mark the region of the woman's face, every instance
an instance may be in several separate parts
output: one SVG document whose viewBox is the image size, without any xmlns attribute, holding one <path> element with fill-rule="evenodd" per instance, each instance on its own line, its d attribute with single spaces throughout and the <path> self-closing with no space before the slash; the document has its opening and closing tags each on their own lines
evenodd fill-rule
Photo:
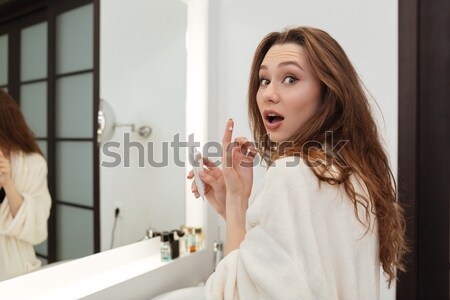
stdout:
<svg viewBox="0 0 450 300">
<path fill-rule="evenodd" d="M 256 98 L 259 110 L 270 138 L 273 142 L 281 142 L 286 141 L 303 126 L 303 125 L 316 111 L 320 103 L 321 94 L 320 91 L 320 82 L 312 73 L 307 61 L 306 54 L 302 46 L 294 43 L 286 43 L 272 46 L 265 56 L 261 64 L 259 72 L 259 81 L 260 83 Z"/>
</svg>

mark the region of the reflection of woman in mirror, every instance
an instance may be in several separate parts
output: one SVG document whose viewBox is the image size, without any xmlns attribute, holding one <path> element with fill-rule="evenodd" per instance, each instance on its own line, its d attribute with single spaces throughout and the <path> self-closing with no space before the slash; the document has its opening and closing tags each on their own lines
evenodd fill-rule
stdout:
<svg viewBox="0 0 450 300">
<path fill-rule="evenodd" d="M 41 263 L 36 257 L 33 246 L 42 242 L 47 239 L 47 221 L 50 213 L 51 199 L 47 184 L 47 164 L 17 104 L 6 92 L 0 89 L 0 219 L 0 281 L 33 271 L 40 267 Z"/>
<path fill-rule="evenodd" d="M 256 149 L 244 138 L 236 138 L 232 152 L 226 150 L 232 141 L 233 120 L 228 120 L 223 140 L 223 156 L 221 170 L 205 158 L 206 171 L 200 176 L 205 183 L 206 198 L 226 222 L 226 256 L 207 281 L 206 292 L 209 299 L 379 299 L 380 265 L 390 284 L 396 280 L 396 270 L 404 271 L 403 255 L 407 250 L 403 210 L 398 202 L 395 183 L 366 94 L 356 72 L 340 45 L 324 31 L 308 27 L 300 27 L 268 34 L 257 47 L 252 66 L 249 84 L 249 117 L 256 143 Z M 254 161 L 258 152 L 269 166 L 258 193 L 249 201 L 253 180 L 253 170 L 248 163 Z M 269 142 L 278 143 L 277 151 L 269 146 Z M 198 193 L 194 182 L 193 191 L 198 198 Z"/>
</svg>

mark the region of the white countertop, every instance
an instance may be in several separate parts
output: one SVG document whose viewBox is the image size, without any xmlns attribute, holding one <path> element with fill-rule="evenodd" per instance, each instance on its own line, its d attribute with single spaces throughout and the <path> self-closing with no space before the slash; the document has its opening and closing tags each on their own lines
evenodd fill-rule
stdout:
<svg viewBox="0 0 450 300">
<path fill-rule="evenodd" d="M 160 241 L 157 237 L 156 239 L 147 240 L 82 258 L 39 270 L 32 273 L 8 280 L 0 283 L 0 298 L 5 299 L 79 299 L 161 267 L 172 262 L 161 262 L 159 249 Z"/>
</svg>

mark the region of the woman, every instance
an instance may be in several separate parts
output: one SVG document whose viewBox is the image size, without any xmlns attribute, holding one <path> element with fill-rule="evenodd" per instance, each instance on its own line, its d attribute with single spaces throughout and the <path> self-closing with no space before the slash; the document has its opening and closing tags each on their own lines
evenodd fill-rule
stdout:
<svg viewBox="0 0 450 300">
<path fill-rule="evenodd" d="M 47 221 L 50 213 L 51 199 L 47 184 L 47 164 L 17 104 L 6 92 L 0 89 L 0 209 L 0 281 L 30 272 L 40 267 L 41 263 L 36 257 L 33 246 L 42 242 L 47 239 Z"/>
<path fill-rule="evenodd" d="M 201 176 L 207 191 L 206 197 L 215 209 L 226 221 L 226 255 L 206 283 L 207 299 L 379 299 L 380 263 L 390 284 L 397 279 L 395 269 L 405 271 L 403 256 L 407 250 L 403 210 L 397 201 L 395 182 L 382 146 L 368 100 L 357 75 L 348 58 L 337 42 L 324 31 L 308 27 L 300 27 L 268 34 L 257 47 L 250 75 L 248 99 L 250 121 L 257 146 L 254 150 L 244 138 L 238 138 L 231 144 L 233 121 L 228 121 L 223 141 L 222 171 L 206 159 L 204 164 L 208 167 Z M 248 166 L 257 151 L 269 165 L 260 189 L 255 198 L 248 203 L 252 185 L 252 168 Z M 269 143 L 277 143 L 278 149 L 275 153 Z M 198 198 L 197 188 L 193 183 L 193 191 Z"/>
</svg>

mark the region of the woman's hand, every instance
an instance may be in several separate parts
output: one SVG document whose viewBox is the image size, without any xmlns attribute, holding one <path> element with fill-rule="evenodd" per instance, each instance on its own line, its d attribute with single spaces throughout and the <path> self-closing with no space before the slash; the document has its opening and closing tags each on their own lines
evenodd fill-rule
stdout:
<svg viewBox="0 0 450 300">
<path fill-rule="evenodd" d="M 256 150 L 250 142 L 244 137 L 237 137 L 233 143 L 231 143 L 234 121 L 230 119 L 227 123 L 222 144 L 223 148 L 222 169 L 227 192 L 232 197 L 226 197 L 232 201 L 231 205 L 238 204 L 242 209 L 246 210 L 248 206 L 248 199 L 251 193 L 253 181 L 253 161 L 256 154 Z M 241 201 L 241 203 L 234 203 L 237 201 Z"/>
<path fill-rule="evenodd" d="M 245 227 L 246 213 L 248 206 L 248 201 L 251 191 L 253 179 L 253 160 L 256 154 L 256 149 L 244 138 L 237 138 L 234 143 L 231 143 L 234 122 L 230 119 L 227 123 L 223 139 L 223 150 L 222 167 L 223 175 L 226 187 L 226 213 L 227 217 L 226 228 L 226 244 L 225 255 L 227 255 L 232 251 L 239 248 L 241 243 L 245 238 L 246 232 Z"/>
<path fill-rule="evenodd" d="M 0 187 L 3 187 L 7 196 L 10 209 L 12 216 L 15 217 L 24 200 L 21 194 L 17 189 L 14 184 L 11 178 L 11 165 L 9 159 L 8 160 L 0 149 Z"/>
<path fill-rule="evenodd" d="M 0 187 L 4 187 L 8 185 L 11 181 L 11 165 L 9 159 L 6 158 L 1 150 L 0 151 Z"/>
<path fill-rule="evenodd" d="M 238 137 L 232 145 L 227 141 L 227 145 L 223 144 L 222 169 L 229 167 L 234 168 L 239 177 L 242 182 L 242 190 L 238 191 L 234 189 L 230 190 L 232 194 L 237 193 L 241 193 L 238 197 L 247 200 L 251 193 L 253 177 L 253 160 L 257 150 L 249 143 L 247 139 L 243 137 Z M 224 180 L 223 171 L 211 161 L 207 158 L 203 158 L 203 162 L 205 167 L 203 172 L 199 173 L 200 179 L 205 183 L 205 197 L 218 214 L 222 216 L 226 221 L 226 203 L 227 187 Z M 227 151 L 233 151 L 233 161 L 227 165 L 224 159 L 227 147 L 231 147 Z M 197 199 L 200 197 L 196 183 L 193 180 L 191 189 Z M 192 169 L 186 178 L 190 179 L 194 178 L 194 173 Z M 244 201 L 244 208 L 246 211 L 247 201 Z M 227 124 L 227 131 L 233 124 Z M 228 139 L 231 139 L 231 130 L 229 135 Z M 225 135 L 229 134 L 226 132 L 223 138 L 225 142 Z"/>
<path fill-rule="evenodd" d="M 225 201 L 226 197 L 226 189 L 221 169 L 217 167 L 214 163 L 207 158 L 203 157 L 203 163 L 205 167 L 203 172 L 199 173 L 201 179 L 204 183 L 205 187 L 205 196 L 207 200 L 219 215 L 221 215 L 226 221 L 226 205 Z M 194 194 L 196 198 L 199 198 L 198 188 L 194 179 L 192 183 L 191 189 Z M 190 179 L 194 178 L 194 173 L 192 169 L 186 178 Z"/>
</svg>

